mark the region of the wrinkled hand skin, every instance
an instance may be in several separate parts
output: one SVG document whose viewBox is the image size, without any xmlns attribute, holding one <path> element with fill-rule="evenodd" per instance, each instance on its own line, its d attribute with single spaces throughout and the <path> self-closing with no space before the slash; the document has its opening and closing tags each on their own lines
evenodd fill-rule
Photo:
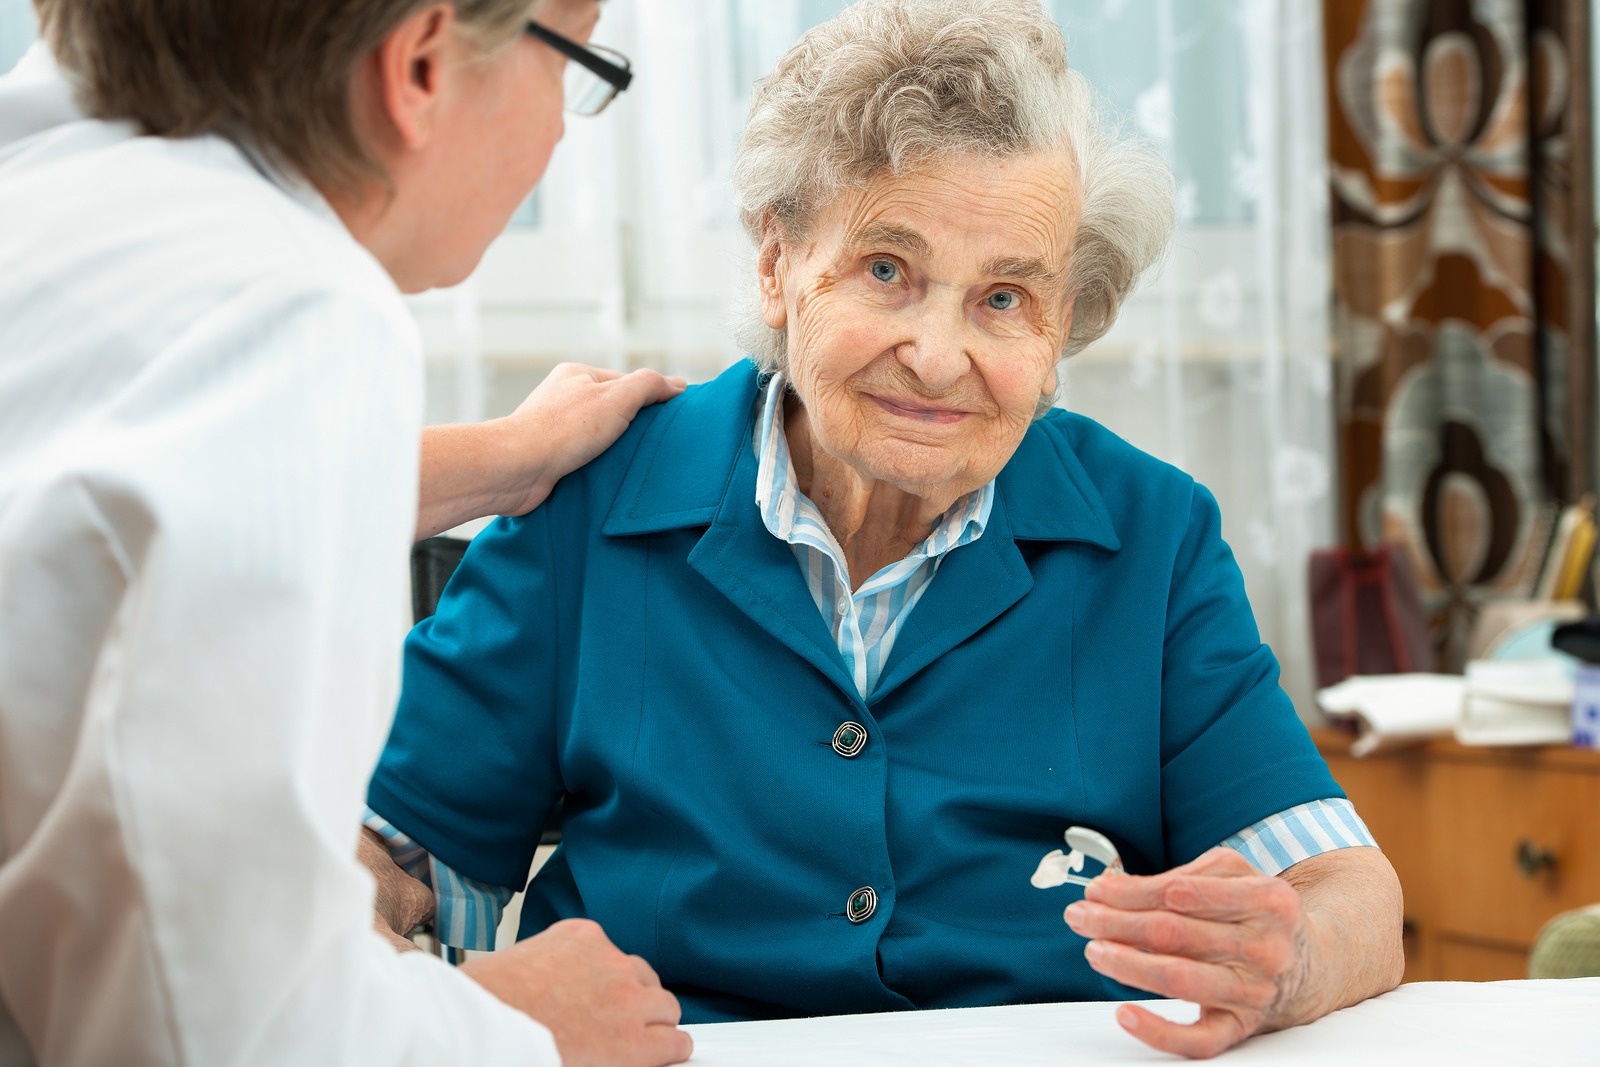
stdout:
<svg viewBox="0 0 1600 1067">
<path fill-rule="evenodd" d="M 469 961 L 459 969 L 504 1002 L 538 1020 L 552 1032 L 564 1067 L 658 1067 L 688 1059 L 694 1049 L 690 1036 L 677 1027 L 682 1012 L 676 997 L 663 988 L 654 970 L 643 959 L 620 952 L 593 921 L 572 918 L 554 924 L 537 935 Z"/>
<path fill-rule="evenodd" d="M 1091 966 L 1103 975 L 1160 997 L 1192 1001 L 1202 1008 L 1197 1022 L 1176 1024 L 1134 1004 L 1120 1006 L 1115 1017 L 1127 1032 L 1156 1049 L 1193 1058 L 1210 1058 L 1255 1034 L 1300 1025 L 1395 987 L 1403 971 L 1400 886 L 1391 866 L 1377 848 L 1344 848 L 1305 860 L 1274 877 L 1265 876 L 1231 848 L 1215 848 L 1188 864 L 1155 876 L 1108 874 L 1098 877 L 1065 913 L 1070 928 L 1091 941 L 1084 951 Z"/>
<path fill-rule="evenodd" d="M 418 948 L 405 935 L 433 916 L 434 896 L 427 886 L 408 875 L 394 863 L 391 854 L 379 835 L 363 826 L 359 840 L 357 858 L 373 876 L 376 883 L 374 903 L 374 928 L 399 951 L 413 951 Z"/>
</svg>

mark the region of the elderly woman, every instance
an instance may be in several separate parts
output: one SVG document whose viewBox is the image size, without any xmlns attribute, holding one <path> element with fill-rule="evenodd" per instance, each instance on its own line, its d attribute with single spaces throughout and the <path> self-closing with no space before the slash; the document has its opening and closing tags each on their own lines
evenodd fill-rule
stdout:
<svg viewBox="0 0 1600 1067">
<path fill-rule="evenodd" d="M 564 843 L 526 889 L 521 935 L 584 915 L 655 966 L 692 1021 L 1135 996 L 1137 989 L 1201 1002 L 1202 1019 L 1186 1028 L 1125 1007 L 1121 1025 L 1155 1046 L 1203 1056 L 1261 1030 L 1296 1024 L 1391 987 L 1400 977 L 1398 885 L 1301 728 L 1257 632 L 1210 493 L 1086 419 L 1053 409 L 1059 359 L 1098 338 L 1169 234 L 1170 180 L 1157 162 L 1101 133 L 1086 85 L 1067 68 L 1062 36 L 1033 0 L 866 0 L 805 36 L 758 91 L 735 175 L 744 222 L 755 242 L 759 316 L 747 338 L 753 359 L 641 416 L 613 449 L 561 483 L 542 509 L 479 535 L 435 616 L 411 634 L 399 718 L 369 792 L 374 828 L 428 858 L 449 939 L 483 945 L 499 906 L 522 884 L 547 813 L 565 797 Z M 1074 824 L 1103 832 L 1132 873 L 1103 875 L 1088 888 L 1036 889 L 1029 878 Z"/>
</svg>

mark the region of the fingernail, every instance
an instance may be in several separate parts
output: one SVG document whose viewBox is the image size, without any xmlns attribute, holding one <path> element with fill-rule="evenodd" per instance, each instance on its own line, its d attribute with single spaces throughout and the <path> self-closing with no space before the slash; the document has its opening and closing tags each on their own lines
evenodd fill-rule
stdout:
<svg viewBox="0 0 1600 1067">
<path fill-rule="evenodd" d="M 1082 901 L 1075 901 L 1067 906 L 1064 910 L 1064 919 L 1070 925 L 1075 925 L 1083 921 L 1087 909 Z"/>
<path fill-rule="evenodd" d="M 1106 950 L 1102 943 L 1097 940 L 1093 940 L 1088 942 L 1084 949 L 1084 953 L 1086 957 L 1091 963 L 1100 961 L 1104 957 Z"/>
<path fill-rule="evenodd" d="M 1141 1026 L 1141 1020 L 1137 1013 L 1125 1008 L 1119 1008 L 1116 1013 L 1117 1022 L 1129 1033 L 1137 1033 Z"/>
<path fill-rule="evenodd" d="M 686 388 L 687 384 L 687 379 L 682 376 L 673 375 L 667 377 L 667 381 L 671 384 L 679 388 Z"/>
<path fill-rule="evenodd" d="M 1102 896 L 1111 888 L 1116 886 L 1120 880 L 1128 876 L 1122 872 L 1112 871 L 1103 871 L 1091 879 L 1085 891 L 1086 898 L 1097 899 Z"/>
</svg>

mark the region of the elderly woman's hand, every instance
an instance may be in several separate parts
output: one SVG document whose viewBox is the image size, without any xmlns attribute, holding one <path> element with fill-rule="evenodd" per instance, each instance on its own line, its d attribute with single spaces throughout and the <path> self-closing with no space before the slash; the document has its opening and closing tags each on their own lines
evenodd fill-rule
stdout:
<svg viewBox="0 0 1600 1067">
<path fill-rule="evenodd" d="M 1086 890 L 1086 899 L 1067 907 L 1067 924 L 1091 941 L 1085 954 L 1096 971 L 1127 985 L 1201 1005 L 1200 1019 L 1191 1024 L 1175 1023 L 1131 1004 L 1118 1008 L 1117 1020 L 1129 1033 L 1155 1048 L 1191 1057 L 1211 1057 L 1256 1033 L 1299 1025 L 1396 985 L 1402 969 L 1399 886 L 1387 861 L 1376 848 L 1347 848 L 1304 860 L 1278 877 L 1265 876 L 1235 851 L 1217 847 L 1188 864 L 1155 876 L 1104 874 Z"/>
<path fill-rule="evenodd" d="M 359 836 L 357 858 L 373 876 L 376 883 L 374 901 L 374 928 L 395 948 L 402 951 L 415 950 L 417 946 L 408 940 L 406 935 L 434 915 L 434 897 L 431 889 L 399 868 L 381 837 L 369 828 L 362 827 Z"/>
</svg>

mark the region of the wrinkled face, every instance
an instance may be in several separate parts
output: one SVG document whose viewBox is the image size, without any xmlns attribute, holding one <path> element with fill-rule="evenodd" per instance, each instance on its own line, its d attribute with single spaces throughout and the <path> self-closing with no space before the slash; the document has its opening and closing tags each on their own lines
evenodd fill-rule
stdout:
<svg viewBox="0 0 1600 1067">
<path fill-rule="evenodd" d="M 1075 166 L 1064 152 L 1003 160 L 961 157 L 905 177 L 887 177 L 823 210 L 802 240 L 790 240 L 769 226 L 758 266 L 766 324 L 786 331 L 790 383 L 802 403 L 813 442 L 869 479 L 882 480 L 919 497 L 950 500 L 991 480 L 1015 452 L 1041 400 L 1055 388 L 1055 367 L 1071 321 L 1064 283 L 1079 207 Z"/>
</svg>

